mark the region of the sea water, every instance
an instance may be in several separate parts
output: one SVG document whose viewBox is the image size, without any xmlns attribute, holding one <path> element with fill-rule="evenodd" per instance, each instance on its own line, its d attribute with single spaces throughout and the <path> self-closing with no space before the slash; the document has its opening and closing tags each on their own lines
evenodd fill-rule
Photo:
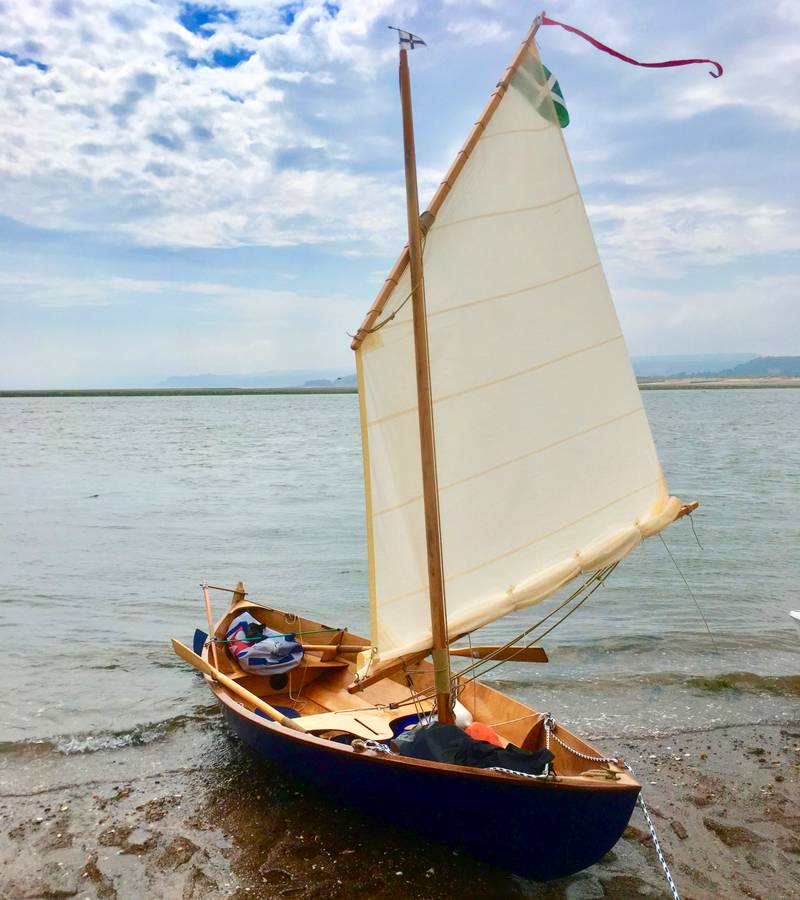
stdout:
<svg viewBox="0 0 800 900">
<path fill-rule="evenodd" d="M 27 745 L 67 754 L 132 744 L 155 745 L 167 732 L 217 715 L 203 683 L 172 655 L 169 637 L 190 641 L 194 626 L 206 627 L 200 582 L 232 586 L 241 578 L 254 599 L 368 635 L 367 576 L 358 404 L 356 395 L 249 395 L 0 399 L 0 625 L 4 651 L 1 741 L 6 750 Z M 680 390 L 643 394 L 671 491 L 685 499 L 700 499 L 699 511 L 638 548 L 584 606 L 544 640 L 550 664 L 506 664 L 490 674 L 487 680 L 587 735 L 617 736 L 796 718 L 800 693 L 800 641 L 787 612 L 800 604 L 800 390 Z M 506 640 L 553 608 L 558 597 L 485 628 L 481 642 Z M 222 613 L 228 595 L 214 595 L 215 612 Z"/>
</svg>

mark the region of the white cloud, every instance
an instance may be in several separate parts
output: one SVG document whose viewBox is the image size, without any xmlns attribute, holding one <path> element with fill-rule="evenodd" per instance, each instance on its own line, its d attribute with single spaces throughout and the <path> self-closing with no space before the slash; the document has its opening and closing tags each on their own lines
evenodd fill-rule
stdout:
<svg viewBox="0 0 800 900">
<path fill-rule="evenodd" d="M 796 208 L 765 203 L 748 203 L 734 193 L 716 190 L 703 193 L 648 192 L 633 201 L 589 204 L 587 210 L 594 224 L 603 259 L 614 264 L 622 262 L 635 271 L 646 265 L 651 276 L 679 276 L 691 265 L 715 265 L 746 256 L 800 251 L 800 212 Z"/>
<path fill-rule="evenodd" d="M 71 17 L 53 17 L 48 3 L 15 2 L 6 17 L 5 47 L 20 55 L 33 56 L 51 67 L 45 72 L 0 57 L 6 99 L 0 149 L 0 210 L 21 222 L 38 227 L 119 232 L 140 243 L 185 246 L 231 246 L 244 243 L 276 245 L 355 240 L 384 243 L 401 223 L 402 198 L 381 180 L 342 164 L 346 157 L 322 111 L 338 102 L 341 81 L 354 90 L 372 78 L 383 59 L 365 48 L 365 39 L 374 22 L 393 7 L 391 0 L 347 1 L 335 17 L 323 3 L 306 3 L 291 25 L 279 32 L 278 4 L 238 3 L 239 19 L 218 25 L 210 38 L 188 32 L 177 20 L 179 5 L 132 2 L 123 13 L 113 0 L 71 3 Z M 316 107 L 298 108 L 286 92 L 291 85 L 307 82 L 317 85 Z M 204 66 L 218 52 L 230 53 L 237 49 L 254 53 L 234 68 Z M 286 152 L 316 154 L 294 163 L 279 158 Z M 185 59 L 201 61 L 194 69 L 185 64 Z M 354 123 L 358 110 L 350 108 L 347 115 Z"/>
<path fill-rule="evenodd" d="M 764 355 L 794 355 L 798 353 L 797 336 L 800 332 L 800 275 L 739 278 L 730 286 L 716 290 L 683 290 L 678 294 L 661 290 L 620 286 L 614 294 L 629 347 L 633 353 L 656 354 L 667 352 L 706 353 L 746 350 Z"/>
<path fill-rule="evenodd" d="M 58 277 L 45 274 L 21 276 L 11 272 L 0 272 L 7 342 L 0 364 L 0 384 L 6 388 L 135 384 L 150 385 L 168 375 L 203 372 L 234 373 L 305 367 L 350 369 L 353 365 L 346 328 L 360 320 L 364 302 L 333 292 L 323 296 L 308 292 L 257 288 L 210 281 L 180 281 L 115 277 Z M 38 330 L 14 326 L 15 306 L 38 307 L 42 316 Z M 157 313 L 166 306 L 170 312 L 166 320 Z M 134 312 L 125 317 L 117 316 L 122 307 Z"/>
<path fill-rule="evenodd" d="M 458 19 L 447 26 L 447 31 L 454 36 L 459 39 L 460 43 L 466 45 L 480 45 L 509 40 L 509 31 L 497 20 L 466 17 Z"/>
<path fill-rule="evenodd" d="M 179 0 L 5 0 L 1 50 L 48 64 L 48 73 L 0 57 L 3 126 L 0 130 L 0 214 L 34 227 L 65 233 L 60 261 L 35 256 L 38 235 L 20 237 L 26 256 L 16 272 L 13 245 L 1 259 L 0 292 L 18 336 L 3 361 L 21 374 L 54 371 L 63 363 L 65 384 L 109 361 L 131 373 L 252 370 L 350 360 L 344 329 L 356 327 L 386 271 L 374 271 L 373 254 L 392 257 L 405 239 L 395 44 L 384 26 L 402 25 L 424 35 L 430 48 L 414 55 L 420 197 L 429 199 L 536 11 L 521 0 L 416 0 L 343 0 L 339 13 L 319 0 L 298 1 L 294 23 L 281 23 L 280 0 L 216 0 L 239 15 L 200 36 L 179 25 Z M 685 0 L 644 5 L 633 0 L 566 0 L 551 14 L 642 60 L 718 56 L 727 74 L 713 81 L 701 67 L 651 71 L 625 66 L 556 27 L 540 31 L 543 58 L 558 75 L 574 120 L 566 134 L 625 324 L 637 352 L 742 348 L 777 351 L 799 333 L 795 281 L 760 281 L 753 272 L 796 270 L 800 230 L 794 172 L 800 108 L 800 12 L 792 0 L 744 6 L 718 2 L 700 13 Z M 221 253 L 190 249 L 332 244 L 330 253 L 296 249 Z M 235 68 L 213 67 L 214 53 L 253 52 Z M 199 272 L 221 263 L 220 281 L 194 275 L 193 262 L 202 258 Z M 257 279 L 272 290 L 249 287 L 254 261 L 269 260 Z M 105 251 L 101 270 L 128 276 L 83 275 Z M 175 248 L 175 268 L 152 248 Z M 281 291 L 290 264 L 296 290 Z M 704 280 L 702 292 L 686 275 L 697 270 Z M 137 337 L 126 331 L 135 317 Z"/>
</svg>

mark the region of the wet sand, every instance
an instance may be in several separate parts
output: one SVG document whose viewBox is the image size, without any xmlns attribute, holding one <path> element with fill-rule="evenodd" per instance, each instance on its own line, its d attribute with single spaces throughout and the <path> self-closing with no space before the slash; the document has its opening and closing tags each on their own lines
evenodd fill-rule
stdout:
<svg viewBox="0 0 800 900">
<path fill-rule="evenodd" d="M 0 896 L 11 898 L 242 898 L 265 897 L 328 898 L 431 898 L 523 897 L 572 900 L 670 896 L 639 810 L 623 838 L 601 863 L 571 878 L 543 885 L 527 882 L 348 811 L 343 811 L 259 762 L 225 732 L 218 717 L 210 710 L 206 719 L 179 725 L 155 744 L 64 756 L 45 744 L 4 750 L 0 767 Z M 644 784 L 644 794 L 683 899 L 800 897 L 800 721 L 791 725 L 759 725 L 626 740 L 600 739 L 601 747 L 623 753 Z"/>
</svg>

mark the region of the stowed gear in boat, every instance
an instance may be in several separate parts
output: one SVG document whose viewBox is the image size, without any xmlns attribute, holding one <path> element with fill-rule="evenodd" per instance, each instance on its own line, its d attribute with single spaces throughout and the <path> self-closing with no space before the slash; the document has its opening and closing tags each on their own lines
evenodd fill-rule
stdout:
<svg viewBox="0 0 800 900">
<path fill-rule="evenodd" d="M 298 641 L 268 628 L 247 612 L 243 612 L 232 621 L 226 635 L 229 652 L 243 670 L 252 674 L 271 675 L 287 672 L 297 666 L 303 657 L 303 647 Z"/>
<path fill-rule="evenodd" d="M 396 738 L 394 745 L 401 754 L 418 759 L 481 768 L 499 767 L 537 775 L 543 772 L 546 766 L 555 758 L 549 749 L 542 748 L 532 752 L 520 748 L 512 744 L 502 747 L 490 742 L 474 738 L 455 725 L 438 723 L 419 727 Z"/>
</svg>

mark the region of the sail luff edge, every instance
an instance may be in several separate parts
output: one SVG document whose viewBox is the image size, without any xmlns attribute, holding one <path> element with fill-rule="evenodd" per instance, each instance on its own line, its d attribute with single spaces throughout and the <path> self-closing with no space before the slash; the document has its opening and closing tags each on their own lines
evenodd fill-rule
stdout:
<svg viewBox="0 0 800 900">
<path fill-rule="evenodd" d="M 534 22 L 512 61 L 503 74 L 479 118 L 436 191 L 427 209 L 422 215 L 430 214 L 435 217 L 475 147 L 491 117 L 499 105 L 513 77 L 523 60 L 533 41 L 540 24 L 538 17 Z M 359 348 L 384 308 L 394 287 L 409 263 L 409 252 L 407 244 L 396 261 L 370 309 L 356 332 L 351 343 L 351 349 L 355 351 Z"/>
<path fill-rule="evenodd" d="M 369 597 L 371 637 L 374 645 L 377 646 L 378 621 L 375 562 L 374 523 L 372 496 L 372 484 L 367 422 L 366 395 L 361 353 L 357 352 L 356 357 L 357 383 L 358 387 L 360 428 L 362 440 L 362 455 L 364 474 L 364 484 L 367 548 L 368 562 L 368 589 Z"/>
</svg>

